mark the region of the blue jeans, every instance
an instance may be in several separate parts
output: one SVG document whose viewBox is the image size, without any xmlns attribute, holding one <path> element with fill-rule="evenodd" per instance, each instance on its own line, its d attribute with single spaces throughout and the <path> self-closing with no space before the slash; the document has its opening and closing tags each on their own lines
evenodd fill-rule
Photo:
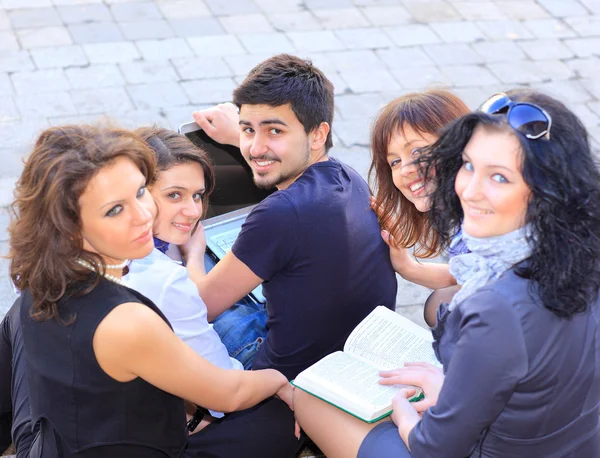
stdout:
<svg viewBox="0 0 600 458">
<path fill-rule="evenodd" d="M 240 361 L 246 370 L 251 369 L 254 357 L 267 335 L 266 323 L 268 316 L 264 305 L 256 302 L 248 296 L 246 296 L 221 314 L 213 322 L 213 327 L 228 351 L 230 356 Z M 216 264 L 209 256 L 205 254 L 205 262 L 207 273 Z"/>
</svg>

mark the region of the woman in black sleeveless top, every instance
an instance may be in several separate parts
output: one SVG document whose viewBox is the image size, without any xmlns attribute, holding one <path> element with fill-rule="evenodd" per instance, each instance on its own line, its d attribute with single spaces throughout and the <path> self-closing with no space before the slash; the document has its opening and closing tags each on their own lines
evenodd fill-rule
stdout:
<svg viewBox="0 0 600 458">
<path fill-rule="evenodd" d="M 67 126 L 48 129 L 40 136 L 17 184 L 10 234 L 11 278 L 22 293 L 19 299 L 33 423 L 41 425 L 42 432 L 35 440 L 30 456 L 57 457 L 179 457 L 183 454 L 187 438 L 183 398 L 203 407 L 226 412 L 250 407 L 276 393 L 286 399 L 290 391 L 286 377 L 274 370 L 244 372 L 217 368 L 199 356 L 174 335 L 166 318 L 150 300 L 121 284 L 121 276 L 128 260 L 146 256 L 153 249 L 152 226 L 156 206 L 145 188 L 154 175 L 154 155 L 139 137 L 127 131 L 87 126 Z"/>
</svg>

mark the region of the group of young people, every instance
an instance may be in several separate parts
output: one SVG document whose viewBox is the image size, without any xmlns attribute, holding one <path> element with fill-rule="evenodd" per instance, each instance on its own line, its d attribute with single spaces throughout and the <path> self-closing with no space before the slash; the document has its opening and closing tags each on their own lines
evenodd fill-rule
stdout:
<svg viewBox="0 0 600 458">
<path fill-rule="evenodd" d="M 353 169 L 327 154 L 332 145 L 333 85 L 308 61 L 280 54 L 260 63 L 234 92 L 232 103 L 194 113 L 195 120 L 213 139 L 239 147 L 259 187 L 278 189 L 251 211 L 231 251 L 207 272 L 201 222 L 216 181 L 208 156 L 180 134 L 151 126 L 134 131 L 88 126 L 58 126 L 41 133 L 17 184 L 10 228 L 10 275 L 21 294 L 3 321 L 0 343 L 0 448 L 12 439 L 19 457 L 295 457 L 306 434 L 330 457 L 585 457 L 600 454 L 600 338 L 598 327 L 600 300 L 600 179 L 583 124 L 559 101 L 529 90 L 494 95 L 473 113 L 452 92 L 435 90 L 404 95 L 384 107 L 372 126 L 371 188 Z M 379 304 L 394 310 L 397 285 L 395 273 L 434 290 L 424 309 L 442 369 L 417 361 L 382 375 L 381 383 L 415 385 L 424 389 L 424 400 L 409 404 L 410 389 L 395 397 L 392 417 L 370 425 L 290 385 L 288 381 L 324 356 L 341 348 L 350 331 Z M 449 252 L 450 264 L 420 263 L 410 253 L 418 259 Z M 249 292 L 262 283 L 267 308 L 248 299 Z"/>
</svg>

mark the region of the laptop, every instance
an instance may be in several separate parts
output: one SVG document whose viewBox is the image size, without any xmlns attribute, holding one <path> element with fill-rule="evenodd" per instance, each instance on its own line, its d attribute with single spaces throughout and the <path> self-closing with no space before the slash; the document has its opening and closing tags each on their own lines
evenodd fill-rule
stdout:
<svg viewBox="0 0 600 458">
<path fill-rule="evenodd" d="M 233 245 L 247 216 L 256 204 L 277 190 L 266 190 L 258 188 L 254 183 L 252 171 L 238 148 L 230 145 L 225 145 L 218 143 L 209 137 L 196 123 L 185 123 L 179 127 L 179 132 L 185 135 L 196 145 L 206 150 L 214 165 L 215 177 L 215 187 L 211 195 L 209 204 L 203 224 L 207 247 L 207 254 L 216 262 L 223 258 Z M 266 301 L 262 293 L 262 285 L 260 285 L 249 294 L 256 301 L 264 304 Z"/>
</svg>

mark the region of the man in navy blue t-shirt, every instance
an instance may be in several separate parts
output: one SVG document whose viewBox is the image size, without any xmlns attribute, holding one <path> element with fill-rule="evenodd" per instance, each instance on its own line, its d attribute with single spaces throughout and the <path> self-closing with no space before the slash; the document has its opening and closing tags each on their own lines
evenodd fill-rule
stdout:
<svg viewBox="0 0 600 458">
<path fill-rule="evenodd" d="M 257 186 L 267 188 L 277 187 L 278 191 L 264 200 L 250 213 L 231 251 L 197 284 L 211 316 L 215 317 L 262 282 L 267 305 L 269 334 L 254 359 L 253 368 L 275 368 L 291 378 L 326 355 L 342 348 L 345 340 L 354 327 L 379 304 L 394 310 L 397 282 L 389 257 L 389 249 L 382 240 L 376 216 L 369 206 L 369 190 L 367 184 L 352 168 L 326 155 L 332 144 L 330 128 L 333 116 L 333 86 L 323 73 L 309 62 L 293 56 L 279 55 L 259 64 L 234 92 L 234 102 L 240 109 L 238 135 L 241 152 L 251 167 Z M 238 116 L 231 105 L 195 114 L 196 121 L 217 141 L 236 144 L 236 133 L 226 137 L 227 126 L 219 126 L 218 111 L 227 112 L 230 122 Z"/>
</svg>

